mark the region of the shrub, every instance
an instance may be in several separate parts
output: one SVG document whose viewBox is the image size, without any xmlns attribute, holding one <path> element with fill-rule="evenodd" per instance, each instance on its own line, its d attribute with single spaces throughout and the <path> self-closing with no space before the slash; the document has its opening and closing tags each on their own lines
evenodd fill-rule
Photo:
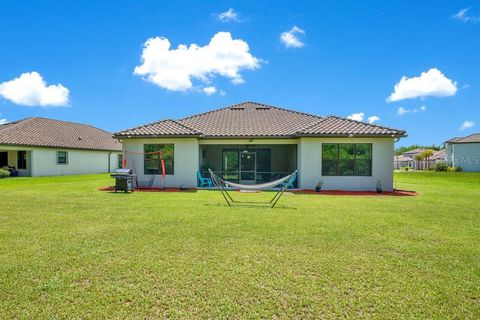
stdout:
<svg viewBox="0 0 480 320">
<path fill-rule="evenodd" d="M 435 164 L 435 171 L 440 172 L 447 172 L 448 168 L 448 165 L 444 162 L 440 162 Z"/>
<path fill-rule="evenodd" d="M 452 167 L 448 167 L 447 171 L 450 172 L 461 172 L 462 170 L 462 168 L 458 166 L 454 166 Z"/>
<path fill-rule="evenodd" d="M 10 172 L 6 170 L 2 169 L 0 169 L 0 178 L 10 177 L 8 176 L 10 176 Z"/>
</svg>

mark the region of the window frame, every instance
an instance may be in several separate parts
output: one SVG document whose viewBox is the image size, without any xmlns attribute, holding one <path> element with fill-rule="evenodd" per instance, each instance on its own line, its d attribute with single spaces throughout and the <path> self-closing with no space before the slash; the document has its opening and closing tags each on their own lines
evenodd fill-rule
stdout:
<svg viewBox="0 0 480 320">
<path fill-rule="evenodd" d="M 59 151 L 56 152 L 56 164 L 59 165 L 68 165 L 69 161 L 68 151 L 57 150 Z M 59 160 L 60 156 L 59 158 L 60 153 L 64 153 L 65 155 L 65 162 L 63 163 L 64 162 L 59 162 Z"/>
<path fill-rule="evenodd" d="M 153 161 L 157 160 L 157 159 L 147 159 L 148 154 L 145 153 L 147 153 L 146 148 L 148 146 L 155 146 L 156 151 L 152 152 L 158 152 L 163 147 L 168 146 L 172 146 L 172 159 L 163 159 L 166 161 L 164 162 L 171 161 L 171 171 L 170 173 L 166 164 L 165 167 L 166 175 L 174 175 L 175 173 L 175 144 L 173 143 L 148 143 L 143 145 L 144 154 L 143 155 L 143 167 L 144 175 L 162 175 L 161 166 L 161 157 L 158 157 L 158 168 L 158 173 L 152 172 L 154 173 L 148 172 L 147 171 L 146 162 L 149 161 Z"/>
<path fill-rule="evenodd" d="M 17 169 L 22 170 L 26 170 L 27 168 L 27 151 L 22 150 L 18 150 L 17 153 Z M 20 156 L 23 155 L 23 157 Z"/>
<path fill-rule="evenodd" d="M 123 154 L 118 154 L 117 161 L 118 161 L 117 163 L 118 169 L 123 169 Z"/>
<path fill-rule="evenodd" d="M 322 176 L 331 176 L 362 177 L 371 177 L 373 169 L 372 167 L 373 161 L 373 143 L 322 143 L 322 152 L 321 156 L 322 162 L 322 166 L 321 170 Z M 340 159 L 340 145 L 353 145 L 354 147 L 353 155 L 353 159 Z M 324 147 L 327 145 L 336 145 L 336 159 L 324 159 Z M 353 174 L 341 174 L 340 169 L 340 162 L 353 161 Z M 369 145 L 370 158 L 357 158 L 357 151 L 358 145 Z M 369 174 L 357 174 L 357 161 L 361 162 L 364 161 L 369 161 Z M 325 173 L 326 169 L 324 165 L 326 161 L 330 163 L 330 162 L 334 162 L 336 165 L 335 170 L 335 174 L 331 174 Z"/>
</svg>

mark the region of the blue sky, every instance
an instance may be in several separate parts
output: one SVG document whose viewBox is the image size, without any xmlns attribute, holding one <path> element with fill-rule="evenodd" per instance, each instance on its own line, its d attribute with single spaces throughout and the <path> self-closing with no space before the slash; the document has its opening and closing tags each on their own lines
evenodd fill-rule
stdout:
<svg viewBox="0 0 480 320">
<path fill-rule="evenodd" d="M 0 118 L 9 121 L 31 116 L 41 116 L 92 124 L 113 132 L 122 129 L 165 118 L 177 118 L 243 101 L 256 101 L 321 115 L 352 116 L 366 121 L 373 116 L 380 118 L 375 123 L 407 130 L 409 137 L 401 140 L 399 145 L 440 143 L 449 138 L 480 131 L 480 2 L 476 1 L 247 1 L 180 1 L 2 1 L 0 7 Z M 187 49 L 177 50 L 179 44 L 187 45 Z M 154 39 L 146 46 L 147 39 Z"/>
</svg>

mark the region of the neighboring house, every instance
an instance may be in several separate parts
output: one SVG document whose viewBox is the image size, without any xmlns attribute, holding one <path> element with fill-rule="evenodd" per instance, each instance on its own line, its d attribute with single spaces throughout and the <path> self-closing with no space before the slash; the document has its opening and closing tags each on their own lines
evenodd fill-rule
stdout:
<svg viewBox="0 0 480 320">
<path fill-rule="evenodd" d="M 465 137 L 459 137 L 453 138 L 445 142 L 446 158 L 447 164 L 451 166 L 457 166 L 462 168 L 462 171 L 471 172 L 480 172 L 480 133 L 475 133 Z"/>
<path fill-rule="evenodd" d="M 401 154 L 402 155 L 395 156 L 394 159 L 394 169 L 410 168 L 414 168 L 415 165 L 414 160 L 414 159 L 408 156 Z"/>
<path fill-rule="evenodd" d="M 442 150 L 434 151 L 432 155 L 429 159 L 434 163 L 432 164 L 442 163 L 442 162 L 446 163 L 446 154 L 445 149 L 440 149 Z"/>
<path fill-rule="evenodd" d="M 432 149 L 433 155 L 427 160 L 416 160 L 416 156 L 430 149 L 420 148 L 415 148 L 417 149 L 410 150 L 399 155 L 394 157 L 394 168 L 399 169 L 407 167 L 417 170 L 425 170 L 429 168 L 432 169 L 434 168 L 436 163 L 442 162 L 446 162 L 444 149 L 436 151 Z"/>
<path fill-rule="evenodd" d="M 37 117 L 33 117 L 22 120 L 0 125 L 0 168 L 5 168 L 22 176 L 40 176 L 97 173 L 109 172 L 118 168 L 122 161 L 121 156 L 121 145 L 117 140 L 113 139 L 112 134 L 89 125 Z"/>
<path fill-rule="evenodd" d="M 115 137 L 122 142 L 127 167 L 133 169 L 137 175 L 140 185 L 149 186 L 161 186 L 163 182 L 161 175 L 161 160 L 157 152 L 161 152 L 165 161 L 166 175 L 165 182 L 167 187 L 197 187 L 197 171 L 206 177 L 208 167 L 224 179 L 239 182 L 243 184 L 256 184 L 275 180 L 298 169 L 298 177 L 296 187 L 304 189 L 313 189 L 320 181 L 324 181 L 323 189 L 354 190 L 374 190 L 379 180 L 384 190 L 393 190 L 393 166 L 394 144 L 397 139 L 406 135 L 404 131 L 333 116 L 322 117 L 295 111 L 252 102 L 246 102 L 176 120 L 163 120 L 116 133 Z"/>
</svg>

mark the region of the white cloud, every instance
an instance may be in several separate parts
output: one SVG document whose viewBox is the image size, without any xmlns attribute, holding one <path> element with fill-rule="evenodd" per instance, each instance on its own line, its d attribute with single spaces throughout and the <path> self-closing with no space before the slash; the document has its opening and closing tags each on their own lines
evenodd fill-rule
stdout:
<svg viewBox="0 0 480 320">
<path fill-rule="evenodd" d="M 219 32 L 213 36 L 208 44 L 202 47 L 195 44 L 188 46 L 181 44 L 175 49 L 171 49 L 169 39 L 156 37 L 148 39 L 145 43 L 142 55 L 142 64 L 134 68 L 134 74 L 143 76 L 145 80 L 171 91 L 186 91 L 193 88 L 192 80 L 197 79 L 207 84 L 216 74 L 228 78 L 235 84 L 240 84 L 244 82 L 240 72 L 245 69 L 252 70 L 259 68 L 262 61 L 250 54 L 248 43 L 240 39 L 232 39 L 230 32 Z"/>
<path fill-rule="evenodd" d="M 426 72 L 422 72 L 420 76 L 409 78 L 404 75 L 394 88 L 394 92 L 385 100 L 388 102 L 401 101 L 399 100 L 421 97 L 433 96 L 440 97 L 453 96 L 457 91 L 457 83 L 448 78 L 439 70 L 435 68 L 432 68 Z"/>
<path fill-rule="evenodd" d="M 38 72 L 22 73 L 19 77 L 12 80 L 0 83 L 0 95 L 16 104 L 30 106 L 40 106 L 44 107 L 53 106 L 66 106 L 69 102 L 69 90 L 60 84 L 54 85 L 47 85 L 40 74 Z"/>
<path fill-rule="evenodd" d="M 304 46 L 304 44 L 298 37 L 299 34 L 305 34 L 305 31 L 296 26 L 294 26 L 291 30 L 281 33 L 280 38 L 282 43 L 288 48 L 294 47 L 295 48 L 299 48 Z"/>
<path fill-rule="evenodd" d="M 425 112 L 427 109 L 426 105 L 423 105 L 418 108 L 406 109 L 408 108 L 400 107 L 398 108 L 396 114 L 400 116 L 411 113 Z"/>
<path fill-rule="evenodd" d="M 8 123 L 7 119 L 3 118 L 4 119 L 0 118 L 0 125 Z M 1 117 L 1 113 L 0 115 Z"/>
<path fill-rule="evenodd" d="M 375 122 L 380 121 L 380 117 L 374 115 L 367 118 L 368 122 L 368 123 L 373 124 Z"/>
<path fill-rule="evenodd" d="M 470 16 L 467 12 L 471 9 L 469 8 L 462 8 L 455 14 L 451 16 L 451 18 L 457 20 L 465 22 L 480 22 L 480 17 L 478 16 Z"/>
<path fill-rule="evenodd" d="M 205 94 L 210 95 L 211 95 L 217 92 L 217 90 L 214 86 L 210 86 L 208 87 L 204 87 L 202 90 Z"/>
<path fill-rule="evenodd" d="M 347 115 L 347 119 L 358 121 L 364 121 L 365 115 L 365 113 L 361 112 L 357 113 L 354 113 L 348 116 Z M 377 115 L 372 115 L 367 118 L 368 123 L 372 124 L 380 120 L 380 117 L 376 116 Z"/>
<path fill-rule="evenodd" d="M 239 21 L 238 16 L 238 15 L 234 10 L 233 8 L 229 8 L 228 10 L 224 12 L 217 15 L 218 20 L 225 22 L 233 21 L 237 22 Z"/>
<path fill-rule="evenodd" d="M 348 116 L 347 115 L 347 119 L 358 121 L 363 121 L 365 114 L 362 112 L 358 113 L 354 113 Z"/>
<path fill-rule="evenodd" d="M 459 130 L 462 131 L 464 130 L 469 129 L 475 126 L 475 123 L 473 121 L 467 120 L 463 122 Z"/>
</svg>

